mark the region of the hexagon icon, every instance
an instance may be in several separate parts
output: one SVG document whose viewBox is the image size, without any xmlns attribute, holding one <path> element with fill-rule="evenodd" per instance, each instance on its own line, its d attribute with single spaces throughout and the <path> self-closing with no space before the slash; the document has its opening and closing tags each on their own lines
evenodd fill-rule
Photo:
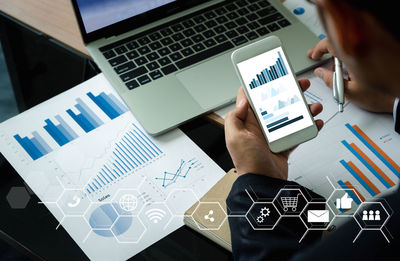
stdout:
<svg viewBox="0 0 400 261">
<path fill-rule="evenodd" d="M 220 228 L 227 219 L 227 215 L 225 211 L 219 202 L 199 202 L 196 207 L 192 214 L 193 219 L 200 230 L 219 230 Z"/>
<path fill-rule="evenodd" d="M 279 212 L 272 202 L 254 202 L 246 214 L 246 218 L 254 230 L 272 230 L 276 225 L 279 220 L 280 220 L 281 216 Z"/>
<path fill-rule="evenodd" d="M 164 202 L 156 202 L 154 203 L 148 204 L 143 207 L 140 212 L 140 217 L 144 224 L 145 224 L 146 228 L 150 229 L 154 227 L 161 227 L 163 228 L 168 224 L 172 217 L 172 213 L 171 212 Z"/>
<path fill-rule="evenodd" d="M 9 204 L 12 209 L 24 209 L 27 205 L 30 199 L 30 196 L 28 192 L 25 187 L 12 187 L 8 193 L 6 197 L 7 200 Z"/>
<path fill-rule="evenodd" d="M 141 239 L 147 230 L 140 217 L 136 216 L 120 216 L 115 222 L 111 229 L 112 232 L 119 243 L 139 243 Z M 129 226 L 129 229 L 125 229 L 125 228 Z"/>
<path fill-rule="evenodd" d="M 383 227 L 387 220 L 389 219 L 390 215 L 386 208 L 385 208 L 381 202 L 363 202 L 359 207 L 355 213 L 354 218 L 362 229 L 369 230 L 379 229 Z"/>
<path fill-rule="evenodd" d="M 128 221 L 133 219 L 129 216 L 127 216 L 127 219 L 123 219 L 121 222 L 116 225 L 115 224 L 119 217 L 118 212 L 114 209 L 118 207 L 116 203 L 112 203 L 117 206 L 113 207 L 111 203 L 100 203 L 96 204 L 92 204 L 88 210 L 84 217 L 88 222 L 93 232 L 98 235 L 102 237 L 114 237 L 126 232 L 130 227 L 132 223 Z"/>
<path fill-rule="evenodd" d="M 308 229 L 313 230 L 323 230 L 327 229 L 329 225 L 335 217 L 334 213 L 326 202 L 309 202 L 305 208 L 304 209 L 300 216 L 301 219 Z"/>
<path fill-rule="evenodd" d="M 307 204 L 308 202 L 306 198 L 301 190 L 296 188 L 282 188 L 278 193 L 275 198 L 274 197 L 273 203 L 281 215 L 286 216 L 298 216 L 303 210 Z"/>
<path fill-rule="evenodd" d="M 183 189 L 174 189 L 174 190 L 170 192 L 165 201 L 166 204 L 174 216 L 183 216 L 186 211 L 188 208 L 188 206 L 184 204 L 177 204 L 176 202 L 182 198 L 184 198 L 189 202 L 195 202 L 199 201 L 198 197 L 197 196 L 193 190 L 189 189 L 181 188 Z"/>
<path fill-rule="evenodd" d="M 360 198 L 358 196 L 354 189 L 335 189 L 327 200 L 327 203 L 332 210 L 336 216 L 352 216 L 358 208 L 358 204 L 362 202 Z"/>
<path fill-rule="evenodd" d="M 91 203 L 89 199 L 88 199 L 83 191 L 78 189 L 65 189 L 62 194 L 56 202 L 59 207 L 66 216 L 75 216 L 79 215 L 83 216 L 86 211 Z"/>
<path fill-rule="evenodd" d="M 145 204 L 146 202 L 142 195 L 138 190 L 134 189 L 119 189 L 115 194 L 112 199 L 113 205 L 117 204 L 119 208 L 115 209 L 118 211 L 122 211 L 125 213 L 122 215 L 138 215 L 141 209 Z"/>
</svg>

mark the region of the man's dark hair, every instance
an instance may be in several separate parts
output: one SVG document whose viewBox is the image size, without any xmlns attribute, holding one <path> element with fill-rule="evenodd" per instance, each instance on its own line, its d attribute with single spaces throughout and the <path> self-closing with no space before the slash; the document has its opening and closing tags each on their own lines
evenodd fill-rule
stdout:
<svg viewBox="0 0 400 261">
<path fill-rule="evenodd" d="M 395 0 L 392 5 L 388 4 L 391 2 L 386 2 L 367 0 L 345 0 L 351 5 L 355 7 L 368 12 L 372 15 L 390 32 L 400 41 L 400 30 L 396 20 L 395 19 L 398 14 L 398 9 L 394 6 Z"/>
</svg>

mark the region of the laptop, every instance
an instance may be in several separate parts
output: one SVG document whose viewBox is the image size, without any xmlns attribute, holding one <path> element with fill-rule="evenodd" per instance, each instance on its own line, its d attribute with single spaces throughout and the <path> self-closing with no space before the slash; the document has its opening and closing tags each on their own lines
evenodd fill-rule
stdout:
<svg viewBox="0 0 400 261">
<path fill-rule="evenodd" d="M 318 43 L 318 38 L 308 29 L 277 0 L 72 0 L 83 39 L 90 55 L 148 133 L 157 135 L 169 130 L 195 117 L 211 111 L 235 101 L 237 90 L 240 84 L 230 60 L 231 53 L 237 48 L 271 35 L 277 35 L 282 41 L 296 73 L 301 73 L 316 64 L 306 57 L 306 50 Z"/>
</svg>

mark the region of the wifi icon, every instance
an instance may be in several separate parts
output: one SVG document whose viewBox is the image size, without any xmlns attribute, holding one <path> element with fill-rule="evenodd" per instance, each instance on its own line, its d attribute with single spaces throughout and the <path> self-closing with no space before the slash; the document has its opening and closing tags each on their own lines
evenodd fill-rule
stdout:
<svg viewBox="0 0 400 261">
<path fill-rule="evenodd" d="M 152 208 L 154 209 L 150 209 L 145 212 L 146 216 L 150 219 L 149 220 L 155 224 L 156 224 L 160 221 L 165 217 L 166 213 L 164 210 L 156 208 Z"/>
</svg>

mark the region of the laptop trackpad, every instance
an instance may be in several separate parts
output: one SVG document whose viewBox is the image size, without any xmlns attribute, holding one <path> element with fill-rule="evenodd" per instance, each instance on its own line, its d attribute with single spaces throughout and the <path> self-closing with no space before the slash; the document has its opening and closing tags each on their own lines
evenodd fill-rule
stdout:
<svg viewBox="0 0 400 261">
<path fill-rule="evenodd" d="M 236 97 L 238 88 L 240 87 L 240 83 L 237 77 L 230 59 L 230 53 L 223 55 L 177 74 L 176 76 L 192 96 L 200 105 L 203 109 L 208 110 L 221 105 L 230 101 Z"/>
</svg>

